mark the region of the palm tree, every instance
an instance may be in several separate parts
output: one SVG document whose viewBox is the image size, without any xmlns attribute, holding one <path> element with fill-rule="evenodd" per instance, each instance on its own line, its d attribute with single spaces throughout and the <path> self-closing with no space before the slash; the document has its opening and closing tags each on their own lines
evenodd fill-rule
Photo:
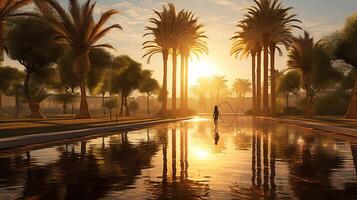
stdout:
<svg viewBox="0 0 357 200">
<path fill-rule="evenodd" d="M 220 102 L 220 98 L 223 92 L 226 92 L 227 88 L 227 84 L 226 86 L 227 80 L 226 81 L 225 76 L 213 76 L 211 80 L 211 89 L 212 87 L 216 95 L 216 104 L 217 106 Z"/>
<path fill-rule="evenodd" d="M 3 0 L 1 1 L 0 2 L 0 61 L 2 60 L 3 52 L 3 51 L 5 47 L 4 40 L 5 20 L 12 17 L 21 16 L 30 15 L 30 13 L 22 12 L 18 12 L 18 9 L 23 7 L 31 3 L 33 1 L 31 0 L 16 0 L 18 1 L 10 0 Z"/>
<path fill-rule="evenodd" d="M 300 28 L 293 23 L 297 22 L 301 22 L 295 19 L 295 15 L 289 15 L 288 12 L 293 7 L 283 8 L 282 3 L 278 0 L 255 0 L 256 6 L 251 6 L 248 10 L 248 14 L 245 15 L 246 19 L 243 21 L 247 23 L 251 33 L 260 34 L 261 39 L 263 46 L 264 75 L 263 76 L 263 115 L 268 117 L 269 113 L 268 104 L 269 104 L 268 97 L 268 78 L 269 52 L 270 50 L 271 60 L 272 84 L 272 112 L 274 116 L 275 110 L 275 80 L 274 76 L 275 66 L 275 49 L 278 44 L 288 45 L 291 39 L 291 32 L 293 28 Z"/>
<path fill-rule="evenodd" d="M 252 86 L 253 84 L 252 93 L 252 101 L 253 115 L 257 114 L 257 107 L 259 104 L 259 111 L 260 109 L 260 54 L 260 50 L 259 50 L 261 45 L 259 39 L 259 35 L 254 35 L 249 32 L 247 24 L 242 21 L 240 21 L 237 26 L 240 30 L 235 32 L 234 36 L 231 39 L 233 42 L 231 50 L 231 55 L 235 55 L 236 59 L 240 54 L 246 57 L 251 56 L 252 64 Z M 256 61 L 257 54 L 259 54 L 259 65 L 256 66 Z M 256 75 L 256 68 L 257 66 L 258 72 L 256 77 Z M 258 83 L 256 85 L 256 78 Z"/>
<path fill-rule="evenodd" d="M 246 93 L 251 92 L 251 85 L 252 85 L 249 79 L 236 79 L 234 83 L 233 84 L 233 90 L 238 98 L 241 98 L 241 109 L 244 105 L 244 100 L 246 96 Z M 238 109 L 236 109 L 236 112 L 238 112 Z"/>
<path fill-rule="evenodd" d="M 305 116 L 310 118 L 313 114 L 312 101 L 313 95 L 313 91 L 311 79 L 312 73 L 313 68 L 316 63 L 316 52 L 321 46 L 320 41 L 315 43 L 313 38 L 309 34 L 308 32 L 304 32 L 304 36 L 302 37 L 294 38 L 291 47 L 288 57 L 288 61 L 287 64 L 289 68 L 294 69 L 298 69 L 302 72 L 303 86 L 306 92 L 306 99 Z"/>
<path fill-rule="evenodd" d="M 77 77 L 80 81 L 81 98 L 80 111 L 76 118 L 91 118 L 88 108 L 86 93 L 86 78 L 91 69 L 91 64 L 89 58 L 89 53 L 90 49 L 101 47 L 114 48 L 109 44 L 96 44 L 102 38 L 110 31 L 115 28 L 122 29 L 122 28 L 119 24 L 115 24 L 108 27 L 104 27 L 107 21 L 114 15 L 119 12 L 115 10 L 109 10 L 103 13 L 99 18 L 98 22 L 94 21 L 93 13 L 96 4 L 91 2 L 91 0 L 87 0 L 84 4 L 80 5 L 77 0 L 73 0 L 69 1 L 69 8 L 67 12 L 56 0 L 34 0 L 42 16 L 51 23 L 55 31 L 54 32 L 57 37 L 56 44 L 69 47 L 73 49 L 75 53 L 75 60 L 73 64 L 73 69 Z"/>
<path fill-rule="evenodd" d="M 181 58 L 181 78 L 180 82 L 181 90 L 181 107 L 184 111 L 188 109 L 188 66 L 189 64 L 188 59 L 191 54 L 195 55 L 199 59 L 199 55 L 204 53 L 208 54 L 208 50 L 206 41 L 207 37 L 204 33 L 206 33 L 201 29 L 205 26 L 199 23 L 197 18 L 195 18 L 193 13 L 188 11 L 183 11 L 182 15 L 182 19 L 186 21 L 184 29 L 185 29 L 184 34 L 181 38 L 179 46 L 179 50 Z"/>
<path fill-rule="evenodd" d="M 163 96 L 162 105 L 162 111 L 164 114 L 167 110 L 167 103 L 168 99 L 167 88 L 167 73 L 168 59 L 169 53 L 171 46 L 174 33 L 172 30 L 172 21 L 176 18 L 176 14 L 175 9 L 173 4 L 169 3 L 167 9 L 164 5 L 163 11 L 159 12 L 160 11 L 154 11 L 155 15 L 157 15 L 157 18 L 150 18 L 149 21 L 153 26 L 148 26 L 144 29 L 148 32 L 143 36 L 152 36 L 153 39 L 146 41 L 142 44 L 144 49 L 146 51 L 143 57 L 148 57 L 147 60 L 149 64 L 152 56 L 158 53 L 161 53 L 163 58 L 163 79 L 162 98 Z"/>
</svg>

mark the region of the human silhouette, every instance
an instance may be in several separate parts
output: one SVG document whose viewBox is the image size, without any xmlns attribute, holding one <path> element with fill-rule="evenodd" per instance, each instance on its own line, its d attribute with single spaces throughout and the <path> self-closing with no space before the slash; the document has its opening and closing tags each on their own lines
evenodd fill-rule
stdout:
<svg viewBox="0 0 357 200">
<path fill-rule="evenodd" d="M 214 108 L 213 117 L 215 126 L 216 125 L 217 127 L 218 123 L 218 119 L 220 115 L 217 104 Z"/>
<path fill-rule="evenodd" d="M 214 133 L 215 146 L 216 144 L 217 146 L 220 136 L 218 130 L 218 126 L 215 126 Z"/>
</svg>

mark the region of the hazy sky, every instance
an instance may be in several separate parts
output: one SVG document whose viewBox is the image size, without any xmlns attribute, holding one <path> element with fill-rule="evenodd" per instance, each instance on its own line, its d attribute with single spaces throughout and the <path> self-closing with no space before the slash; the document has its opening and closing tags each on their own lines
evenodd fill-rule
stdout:
<svg viewBox="0 0 357 200">
<path fill-rule="evenodd" d="M 209 55 L 202 57 L 201 62 L 205 64 L 192 64 L 190 67 L 191 83 L 192 85 L 196 76 L 215 74 L 220 75 L 224 75 L 231 81 L 236 78 L 250 78 L 251 74 L 250 67 L 250 60 L 237 60 L 229 56 L 230 43 L 229 39 L 235 30 L 235 26 L 242 17 L 245 8 L 254 3 L 253 0 L 172 0 L 178 9 L 185 9 L 193 11 L 205 25 L 206 34 L 209 38 L 208 42 L 209 46 Z M 103 41 L 112 43 L 117 50 L 114 54 L 127 54 L 137 60 L 142 62 L 144 68 L 150 69 L 154 71 L 154 75 L 161 83 L 162 77 L 162 64 L 160 55 L 155 56 L 150 64 L 147 64 L 145 59 L 141 59 L 143 53 L 141 46 L 143 40 L 144 28 L 148 23 L 148 19 L 153 16 L 153 9 L 161 11 L 162 5 L 169 1 L 155 0 L 97 0 L 97 4 L 96 15 L 112 7 L 122 12 L 109 22 L 122 24 L 124 31 L 112 31 Z M 347 17 L 357 11 L 357 0 L 282 0 L 284 5 L 294 7 L 291 13 L 298 14 L 298 18 L 303 22 L 302 27 L 318 39 L 324 35 L 339 29 L 342 27 Z M 286 54 L 282 57 L 277 58 L 277 68 L 283 68 L 286 62 Z M 5 64 L 22 68 L 18 63 L 7 59 Z M 301 35 L 301 31 L 295 33 Z"/>
</svg>

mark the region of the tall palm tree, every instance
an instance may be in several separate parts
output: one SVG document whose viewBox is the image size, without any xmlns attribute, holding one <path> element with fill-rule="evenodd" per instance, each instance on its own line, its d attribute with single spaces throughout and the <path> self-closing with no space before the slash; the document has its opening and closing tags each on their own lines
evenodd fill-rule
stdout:
<svg viewBox="0 0 357 200">
<path fill-rule="evenodd" d="M 0 61 L 2 60 L 3 52 L 5 46 L 4 41 L 4 36 L 5 26 L 4 24 L 6 19 L 13 17 L 19 16 L 30 15 L 31 13 L 24 12 L 20 12 L 17 10 L 29 4 L 33 1 L 31 0 L 15 0 L 17 1 L 11 0 L 1 0 L 0 3 Z"/>
<path fill-rule="evenodd" d="M 189 64 L 188 59 L 191 54 L 195 55 L 199 60 L 199 55 L 204 53 L 208 54 L 208 50 L 206 41 L 207 37 L 202 29 L 204 25 L 198 22 L 198 18 L 195 18 L 193 13 L 189 11 L 183 11 L 182 17 L 186 22 L 184 34 L 181 39 L 179 46 L 179 50 L 181 58 L 181 81 L 180 79 L 181 85 L 181 107 L 183 110 L 187 110 L 188 106 L 188 66 Z"/>
<path fill-rule="evenodd" d="M 260 55 L 260 53 L 259 48 L 260 50 L 261 43 L 259 40 L 259 35 L 249 34 L 249 32 L 247 24 L 242 21 L 241 20 L 237 26 L 240 30 L 235 32 L 233 37 L 231 39 L 233 42 L 231 50 L 231 55 L 235 55 L 236 59 L 240 53 L 242 57 L 244 56 L 246 57 L 251 56 L 252 66 L 252 86 L 253 84 L 252 93 L 252 101 L 253 115 L 257 114 L 257 104 L 259 104 L 259 110 L 260 108 L 260 94 L 258 100 L 257 99 L 257 93 L 261 94 L 260 93 L 260 87 L 259 85 L 259 89 L 257 92 L 256 82 L 256 80 L 257 79 L 260 86 L 260 65 L 259 63 L 259 72 L 256 79 L 256 71 L 256 67 L 258 68 L 256 65 L 256 59 L 258 51 Z"/>
<path fill-rule="evenodd" d="M 80 111 L 76 118 L 91 118 L 88 108 L 86 93 L 86 78 L 91 69 L 91 64 L 89 58 L 89 50 L 91 49 L 100 47 L 113 48 L 110 44 L 97 44 L 98 40 L 104 37 L 107 33 L 113 29 L 123 29 L 119 24 L 115 24 L 108 27 L 104 27 L 107 21 L 114 15 L 118 13 L 118 11 L 110 9 L 102 14 L 97 22 L 94 21 L 93 13 L 95 8 L 96 3 L 92 3 L 91 0 L 87 0 L 84 4 L 80 5 L 77 0 L 73 0 L 69 1 L 69 7 L 67 12 L 57 0 L 34 0 L 42 16 L 52 24 L 56 37 L 57 35 L 56 45 L 60 45 L 70 47 L 75 51 L 76 57 L 73 65 L 73 69 L 77 77 L 80 81 L 81 98 Z"/>
<path fill-rule="evenodd" d="M 268 117 L 269 113 L 268 89 L 269 91 L 268 83 L 268 79 L 269 71 L 268 73 L 269 61 L 269 52 L 270 50 L 271 60 L 272 84 L 272 112 L 274 116 L 275 110 L 275 80 L 274 76 L 275 66 L 275 50 L 277 45 L 282 44 L 287 46 L 291 39 L 291 32 L 293 28 L 300 28 L 293 23 L 301 21 L 295 19 L 296 15 L 289 15 L 288 13 L 293 7 L 284 8 L 279 0 L 255 0 L 256 6 L 251 6 L 248 10 L 248 14 L 244 15 L 246 16 L 245 23 L 247 23 L 252 32 L 260 34 L 263 45 L 263 51 L 264 71 L 263 80 L 264 78 L 263 89 L 263 115 Z"/>
<path fill-rule="evenodd" d="M 175 10 L 174 5 L 169 3 L 167 7 L 163 6 L 163 11 L 159 12 L 160 11 L 154 11 L 157 18 L 150 18 L 149 22 L 154 26 L 148 26 L 144 29 L 148 32 L 143 36 L 152 36 L 153 38 L 143 43 L 143 49 L 146 51 L 143 57 L 147 57 L 149 59 L 146 61 L 150 62 L 151 57 L 156 54 L 161 53 L 163 58 L 163 83 L 162 94 L 163 98 L 162 105 L 162 111 L 164 114 L 167 110 L 167 103 L 168 99 L 167 88 L 167 72 L 169 52 L 171 47 L 172 40 L 174 33 L 172 30 L 172 21 L 176 18 L 176 14 Z"/>
</svg>

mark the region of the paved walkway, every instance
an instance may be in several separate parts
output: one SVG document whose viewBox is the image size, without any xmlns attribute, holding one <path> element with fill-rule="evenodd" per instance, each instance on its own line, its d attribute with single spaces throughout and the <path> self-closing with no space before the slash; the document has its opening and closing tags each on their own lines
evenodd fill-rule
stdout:
<svg viewBox="0 0 357 200">
<path fill-rule="evenodd" d="M 283 123 L 286 123 L 305 127 L 309 128 L 313 128 L 319 130 L 327 131 L 354 137 L 357 137 L 357 120 L 349 120 L 340 118 L 330 117 L 317 117 L 313 119 L 309 119 L 301 117 L 281 117 L 277 118 L 269 118 Z"/>
<path fill-rule="evenodd" d="M 142 116 L 143 117 L 119 118 L 117 123 L 114 118 L 114 120 L 110 121 L 109 118 L 79 119 L 75 119 L 72 117 L 50 118 L 48 119 L 18 119 L 4 120 L 0 120 L 0 138 L 4 137 L 8 137 L 24 135 L 44 133 L 52 132 L 57 131 L 67 131 L 80 129 L 84 129 L 96 127 L 102 127 L 116 125 L 124 123 L 129 123 L 141 121 L 147 121 L 161 119 L 156 117 L 152 117 Z"/>
<path fill-rule="evenodd" d="M 117 131 L 126 130 L 130 130 L 139 129 L 159 124 L 175 122 L 190 119 L 190 118 L 163 119 L 162 119 L 155 118 L 157 119 L 139 120 L 127 122 L 122 123 L 117 125 L 113 124 L 108 125 L 104 126 L 99 126 L 87 128 L 78 129 L 62 131 L 50 132 L 24 135 L 7 137 L 0 138 L 0 150 L 7 149 L 29 145 L 37 144 L 56 141 L 61 140 L 84 137 L 101 133 L 107 133 Z"/>
</svg>

